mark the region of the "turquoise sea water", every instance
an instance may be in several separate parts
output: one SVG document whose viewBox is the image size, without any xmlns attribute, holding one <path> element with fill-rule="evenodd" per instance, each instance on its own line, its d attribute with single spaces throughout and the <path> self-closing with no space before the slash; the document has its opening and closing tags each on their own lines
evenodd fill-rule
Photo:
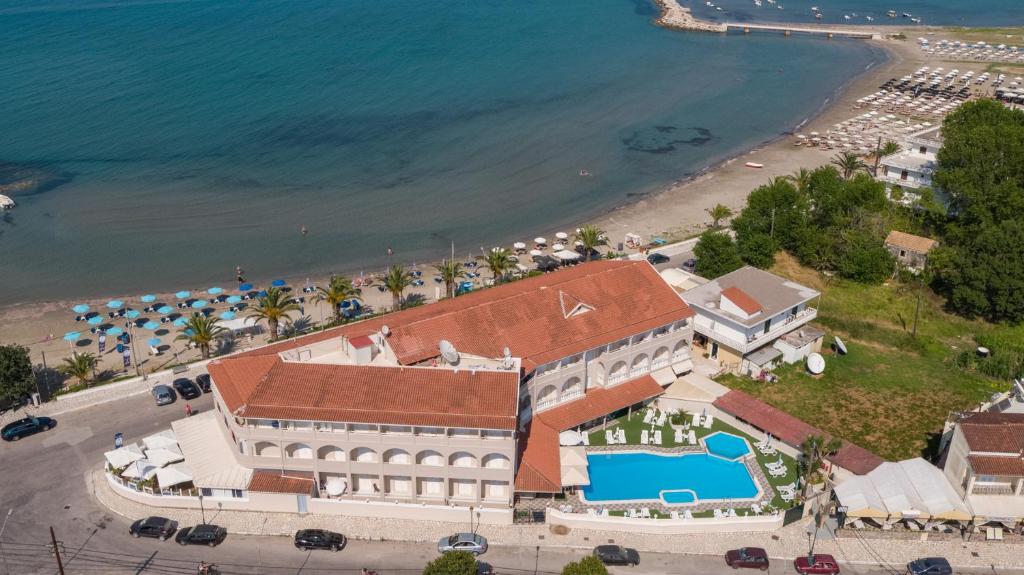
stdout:
<svg viewBox="0 0 1024 575">
<path fill-rule="evenodd" d="M 255 279 L 371 269 L 384 265 L 389 245 L 404 263 L 442 257 L 453 240 L 460 255 L 572 225 L 791 129 L 823 104 L 839 86 L 884 56 L 864 43 L 761 35 L 744 37 L 678 33 L 651 25 L 656 10 L 645 0 L 362 2 L 353 0 L 141 1 L 3 0 L 0 11 L 0 185 L 25 176 L 45 183 L 37 189 L 13 193 L 20 206 L 0 219 L 0 303 L 178 289 L 230 282 L 239 264 Z"/>
<path fill-rule="evenodd" d="M 694 494 L 697 500 L 747 499 L 757 496 L 758 489 L 745 465 L 741 462 L 735 462 L 704 454 L 675 455 L 671 456 L 642 453 L 588 455 L 588 471 L 591 484 L 581 488 L 586 501 L 659 500 L 663 491 L 671 491 L 665 498 L 671 503 L 692 503 Z"/>
</svg>

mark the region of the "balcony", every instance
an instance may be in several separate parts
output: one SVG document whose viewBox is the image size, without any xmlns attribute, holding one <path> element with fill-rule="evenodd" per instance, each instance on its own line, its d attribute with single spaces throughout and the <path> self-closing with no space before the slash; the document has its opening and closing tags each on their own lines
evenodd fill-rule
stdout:
<svg viewBox="0 0 1024 575">
<path fill-rule="evenodd" d="M 745 342 L 739 340 L 716 329 L 717 323 L 709 327 L 705 326 L 698 326 L 698 332 L 713 340 L 732 348 L 744 354 L 759 348 L 813 320 L 818 315 L 815 308 L 808 307 L 796 314 L 789 316 L 781 322 L 776 322 L 768 332 L 759 331 L 748 336 Z"/>
</svg>

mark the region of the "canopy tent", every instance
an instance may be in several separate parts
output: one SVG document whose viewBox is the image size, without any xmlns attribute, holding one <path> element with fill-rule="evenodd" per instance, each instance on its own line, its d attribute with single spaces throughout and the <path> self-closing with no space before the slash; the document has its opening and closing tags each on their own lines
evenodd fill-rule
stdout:
<svg viewBox="0 0 1024 575">
<path fill-rule="evenodd" d="M 177 438 L 171 429 L 167 429 L 151 435 L 143 439 L 143 442 L 147 449 L 168 448 L 172 448 L 178 450 Z"/>
<path fill-rule="evenodd" d="M 345 493 L 349 487 L 347 481 L 344 477 L 336 476 L 332 476 L 327 479 L 325 483 L 325 490 L 329 496 L 337 497 Z"/>
<path fill-rule="evenodd" d="M 177 463 L 166 467 L 158 469 L 156 473 L 157 482 L 161 488 L 167 488 L 189 482 L 193 481 L 193 473 L 191 468 L 187 465 L 183 463 Z"/>
<path fill-rule="evenodd" d="M 136 461 L 144 458 L 145 456 L 142 449 L 137 443 L 133 443 L 114 450 L 105 452 L 104 456 L 109 464 L 114 468 L 123 468 Z"/>
<path fill-rule="evenodd" d="M 146 452 L 146 458 L 155 465 L 162 467 L 166 465 L 184 460 L 184 457 L 178 448 L 164 448 L 148 449 Z"/>
<path fill-rule="evenodd" d="M 921 458 L 896 462 L 885 462 L 866 475 L 853 477 L 838 484 L 835 488 L 835 494 L 840 504 L 847 508 L 846 516 L 889 519 L 927 519 L 967 521 L 972 517 L 970 510 L 949 483 L 942 471 Z"/>
<path fill-rule="evenodd" d="M 160 467 L 145 459 L 139 459 L 132 464 L 128 465 L 121 474 L 121 478 L 147 480 L 151 478 L 156 474 Z"/>
<path fill-rule="evenodd" d="M 848 509 L 846 513 L 848 517 L 885 519 L 889 517 L 889 513 L 877 491 L 867 476 L 854 476 L 836 485 L 834 492 L 840 504 Z"/>
</svg>

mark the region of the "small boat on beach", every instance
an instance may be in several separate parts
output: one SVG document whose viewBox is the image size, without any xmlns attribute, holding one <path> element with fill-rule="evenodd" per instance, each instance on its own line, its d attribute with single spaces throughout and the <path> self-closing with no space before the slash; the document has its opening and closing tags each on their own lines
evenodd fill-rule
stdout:
<svg viewBox="0 0 1024 575">
<path fill-rule="evenodd" d="M 747 162 L 746 161 L 745 166 L 751 168 L 760 169 L 764 167 L 764 164 L 760 163 L 752 162 Z"/>
</svg>

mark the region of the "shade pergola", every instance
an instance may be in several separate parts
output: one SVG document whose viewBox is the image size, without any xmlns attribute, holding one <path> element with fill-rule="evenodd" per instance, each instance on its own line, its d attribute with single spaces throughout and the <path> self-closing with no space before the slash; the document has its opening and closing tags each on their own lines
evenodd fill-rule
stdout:
<svg viewBox="0 0 1024 575">
<path fill-rule="evenodd" d="M 113 450 L 105 452 L 104 456 L 109 464 L 114 468 L 123 468 L 138 460 L 145 458 L 142 448 L 136 443 Z"/>
<path fill-rule="evenodd" d="M 162 467 L 171 463 L 183 461 L 184 457 L 180 451 L 176 448 L 157 448 L 155 449 L 150 449 L 146 451 L 146 458 L 155 465 Z"/>
<path fill-rule="evenodd" d="M 177 463 L 157 470 L 156 475 L 157 481 L 161 488 L 167 488 L 193 481 L 193 476 L 192 469 L 187 465 L 183 463 Z"/>
<path fill-rule="evenodd" d="M 177 439 L 172 430 L 167 429 L 144 438 L 143 441 L 147 449 L 168 448 L 178 449 Z"/>
<path fill-rule="evenodd" d="M 121 478 L 147 480 L 151 478 L 156 474 L 160 467 L 145 459 L 139 459 L 132 464 L 128 465 L 121 474 Z"/>
</svg>

